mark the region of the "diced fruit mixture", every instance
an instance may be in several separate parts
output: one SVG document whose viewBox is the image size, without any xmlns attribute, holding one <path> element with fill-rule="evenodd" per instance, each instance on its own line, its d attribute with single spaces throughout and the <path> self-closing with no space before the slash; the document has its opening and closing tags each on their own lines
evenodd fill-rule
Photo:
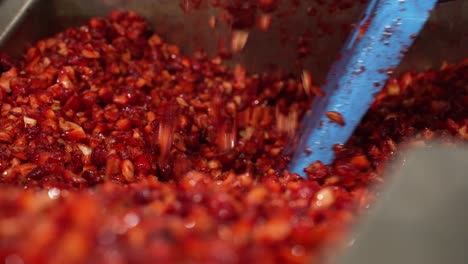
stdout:
<svg viewBox="0 0 468 264">
<path fill-rule="evenodd" d="M 431 139 L 439 138 L 451 144 L 468 140 L 468 60 L 455 65 L 446 64 L 439 70 L 416 74 L 408 73 L 389 82 L 347 144 L 336 147 L 336 161 L 330 166 L 315 161 L 306 170 L 307 180 L 286 170 L 290 158 L 285 148 L 314 96 L 298 77 L 279 71 L 251 75 L 241 66 L 227 67 L 219 57 L 209 57 L 201 51 L 189 56 L 183 55 L 178 46 L 166 43 L 160 36 L 153 34 L 143 18 L 131 12 L 112 12 L 108 19 L 92 18 L 87 25 L 68 29 L 51 38 L 39 41 L 27 50 L 21 60 L 13 61 L 4 56 L 0 60 L 0 260 L 7 263 L 302 263 L 318 260 L 325 250 L 348 244 L 347 230 L 373 202 L 387 163 L 393 159 L 404 141 L 411 145 L 423 145 Z M 339 112 L 329 118 L 339 120 Z"/>
</svg>

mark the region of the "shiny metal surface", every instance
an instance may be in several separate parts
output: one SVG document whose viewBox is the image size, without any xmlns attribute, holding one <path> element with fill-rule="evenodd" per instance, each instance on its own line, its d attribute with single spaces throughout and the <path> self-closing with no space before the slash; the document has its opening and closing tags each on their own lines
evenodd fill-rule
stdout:
<svg viewBox="0 0 468 264">
<path fill-rule="evenodd" d="M 0 44 L 7 40 L 16 28 L 17 25 L 23 22 L 23 19 L 28 15 L 27 12 L 34 6 L 35 0 L 19 0 L 15 1 L 0 1 Z"/>
<path fill-rule="evenodd" d="M 468 146 L 460 146 L 456 149 L 440 145 L 423 149 L 411 151 L 398 162 L 398 170 L 391 176 L 386 190 L 359 228 L 355 242 L 340 259 L 339 264 L 356 264 L 377 263 L 381 264 L 406 263 L 416 264 L 461 263 L 468 263 L 468 230 L 465 226 L 468 222 L 468 172 L 467 168 L 468 160 Z M 401 170 L 401 164 L 405 164 Z"/>
</svg>

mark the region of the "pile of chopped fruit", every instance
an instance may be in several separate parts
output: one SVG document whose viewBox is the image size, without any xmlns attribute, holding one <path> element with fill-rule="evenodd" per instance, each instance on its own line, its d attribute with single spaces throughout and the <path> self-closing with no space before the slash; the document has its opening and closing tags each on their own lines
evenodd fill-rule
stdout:
<svg viewBox="0 0 468 264">
<path fill-rule="evenodd" d="M 28 49 L 20 61 L 0 59 L 0 260 L 9 263 L 177 263 L 302 263 L 319 258 L 323 248 L 329 248 L 346 242 L 346 232 L 359 215 L 369 207 L 376 195 L 372 188 L 381 182 L 385 166 L 406 140 L 417 146 L 440 136 L 448 142 L 468 141 L 468 59 L 456 65 L 444 65 L 440 70 L 416 74 L 408 73 L 388 83 L 348 143 L 336 148 L 336 161 L 330 166 L 315 162 L 306 169 L 308 181 L 285 170 L 290 157 L 283 151 L 314 96 L 306 93 L 303 81 L 280 71 L 249 75 L 240 65 L 229 69 L 218 57 L 212 58 L 199 51 L 189 57 L 182 55 L 177 46 L 165 43 L 160 36 L 152 34 L 145 19 L 131 12 L 112 12 L 108 19 L 93 18 L 87 25 L 69 29 L 51 38 L 40 41 Z"/>
</svg>

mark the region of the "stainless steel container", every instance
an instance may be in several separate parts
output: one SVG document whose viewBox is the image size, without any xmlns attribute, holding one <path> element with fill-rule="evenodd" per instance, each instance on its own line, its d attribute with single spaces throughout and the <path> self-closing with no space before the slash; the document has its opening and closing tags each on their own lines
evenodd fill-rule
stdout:
<svg viewBox="0 0 468 264">
<path fill-rule="evenodd" d="M 201 8 L 185 13 L 180 6 L 181 1 L 169 0 L 140 0 L 136 1 L 122 0 L 1 0 L 0 5 L 0 33 L 3 26 L 9 30 L 0 36 L 0 51 L 12 54 L 20 54 L 27 44 L 46 36 L 49 36 L 67 27 L 76 26 L 93 16 L 106 16 L 112 9 L 127 9 L 136 11 L 148 19 L 156 32 L 171 42 L 179 45 L 188 53 L 200 47 L 213 54 L 216 49 L 217 41 L 223 37 L 229 37 L 230 30 L 224 23 L 218 23 L 215 29 L 210 28 L 208 22 L 211 16 L 220 14 L 223 10 L 212 8 L 203 3 Z M 330 65 L 336 57 L 347 34 L 346 28 L 356 22 L 365 4 L 356 2 L 352 7 L 336 10 L 331 13 L 326 4 L 321 5 L 314 1 L 300 1 L 294 14 L 280 18 L 275 16 L 269 32 L 262 32 L 256 29 L 251 29 L 245 51 L 233 57 L 232 63 L 242 62 L 250 71 L 261 71 L 272 65 L 293 73 L 299 70 L 294 66 L 298 38 L 307 30 L 313 34 L 310 43 L 311 54 L 304 63 L 304 67 L 311 71 L 316 82 L 323 80 Z M 400 66 L 396 73 L 406 70 L 422 70 L 431 67 L 438 67 L 443 61 L 456 62 L 468 56 L 468 29 L 468 0 L 455 0 L 441 4 L 433 11 L 431 18 Z M 292 10 L 291 1 L 283 1 L 279 9 L 284 12 Z M 281 32 L 286 32 L 289 39 L 285 44 L 280 41 Z M 311 7 L 315 8 L 317 15 L 309 16 L 306 11 Z M 329 31 L 325 34 L 320 33 L 320 26 L 325 24 Z"/>
</svg>

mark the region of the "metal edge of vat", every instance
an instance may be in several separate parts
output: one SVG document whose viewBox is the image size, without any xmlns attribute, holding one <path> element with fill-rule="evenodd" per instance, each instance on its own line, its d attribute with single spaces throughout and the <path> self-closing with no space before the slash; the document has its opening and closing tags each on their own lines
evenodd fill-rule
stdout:
<svg viewBox="0 0 468 264">
<path fill-rule="evenodd" d="M 424 263 L 428 264 L 445 263 L 466 263 L 468 259 L 468 252 L 466 248 L 468 241 L 468 230 L 466 226 L 468 219 L 468 211 L 466 207 L 468 200 L 468 147 L 465 143 L 455 147 L 435 142 L 423 148 L 413 149 L 403 152 L 399 160 L 395 162 L 393 171 L 389 173 L 384 191 L 362 221 L 358 223 L 351 245 L 339 259 L 338 264 L 385 263 Z"/>
</svg>

